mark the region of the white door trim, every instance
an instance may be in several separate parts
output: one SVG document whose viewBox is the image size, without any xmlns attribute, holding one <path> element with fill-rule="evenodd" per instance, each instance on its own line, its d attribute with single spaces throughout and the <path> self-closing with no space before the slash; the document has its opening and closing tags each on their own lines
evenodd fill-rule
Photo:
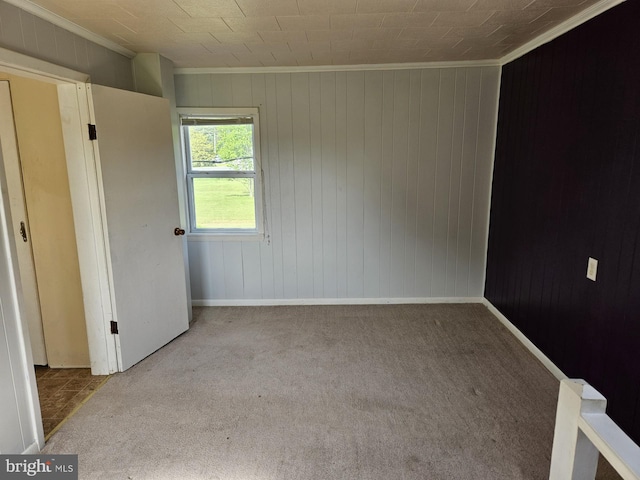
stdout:
<svg viewBox="0 0 640 480">
<path fill-rule="evenodd" d="M 84 83 L 89 81 L 89 75 L 84 73 L 79 72 L 38 59 L 6 49 L 0 47 L 0 66 L 5 72 L 30 78 L 57 84 L 64 83 Z"/>
<path fill-rule="evenodd" d="M 94 375 L 103 375 L 118 371 L 115 336 L 110 333 L 110 325 L 114 312 L 108 256 L 108 243 L 104 223 L 104 199 L 101 186 L 101 172 L 92 142 L 88 137 L 88 124 L 92 123 L 93 115 L 88 84 L 58 84 L 58 92 L 69 181 L 83 294 L 91 368 Z"/>
<path fill-rule="evenodd" d="M 118 371 L 115 340 L 109 329 L 113 308 L 103 221 L 103 202 L 99 185 L 100 175 L 92 145 L 87 136 L 87 125 L 92 117 L 91 105 L 87 84 L 90 76 L 72 70 L 5 49 L 0 48 L 0 70 L 12 74 L 35 79 L 57 85 L 63 130 L 63 134 L 69 179 L 83 295 L 91 368 L 93 374 L 107 374 Z M 33 364 L 29 348 L 28 365 Z"/>
</svg>

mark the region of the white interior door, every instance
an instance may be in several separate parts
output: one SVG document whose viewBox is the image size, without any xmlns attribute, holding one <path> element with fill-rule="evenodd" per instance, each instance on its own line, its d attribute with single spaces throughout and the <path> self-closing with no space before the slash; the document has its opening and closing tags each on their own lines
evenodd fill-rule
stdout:
<svg viewBox="0 0 640 480">
<path fill-rule="evenodd" d="M 7 181 L 9 202 L 18 262 L 20 274 L 20 279 L 24 301 L 23 307 L 25 317 L 27 321 L 34 365 L 48 365 L 37 283 L 30 238 L 29 223 L 25 203 L 21 166 L 14 123 L 9 81 L 0 81 L 0 141 L 4 163 L 4 171 Z"/>
<path fill-rule="evenodd" d="M 183 250 L 184 237 L 175 235 L 173 230 L 180 226 L 176 175 L 173 148 L 169 104 L 166 99 L 106 87 L 91 85 L 91 92 L 97 135 L 97 147 L 96 156 L 102 181 L 112 292 L 114 314 L 118 330 L 116 338 L 119 368 L 122 372 L 163 346 L 188 328 L 188 312 Z"/>
<path fill-rule="evenodd" d="M 35 373 L 31 364 L 25 329 L 25 325 L 21 316 L 22 304 L 17 276 L 17 254 L 11 226 L 7 184 L 4 173 L 2 155 L 0 151 L 0 386 L 0 454 L 21 453 L 36 453 L 45 444 L 35 382 Z"/>
</svg>

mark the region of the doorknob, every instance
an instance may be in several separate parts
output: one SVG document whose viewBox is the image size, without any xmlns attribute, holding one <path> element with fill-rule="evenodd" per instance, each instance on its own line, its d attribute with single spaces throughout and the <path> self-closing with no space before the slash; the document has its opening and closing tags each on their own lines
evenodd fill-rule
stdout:
<svg viewBox="0 0 640 480">
<path fill-rule="evenodd" d="M 27 237 L 25 224 L 22 220 L 20 223 L 20 228 L 19 232 L 24 242 L 27 242 Z"/>
<path fill-rule="evenodd" d="M 174 229 L 174 235 L 179 236 L 185 235 L 185 230 L 178 227 Z"/>
</svg>

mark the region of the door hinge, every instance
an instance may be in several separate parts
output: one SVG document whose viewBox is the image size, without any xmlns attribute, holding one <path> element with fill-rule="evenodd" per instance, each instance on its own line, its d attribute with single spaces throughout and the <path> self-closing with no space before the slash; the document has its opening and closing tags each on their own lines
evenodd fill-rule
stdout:
<svg viewBox="0 0 640 480">
<path fill-rule="evenodd" d="M 113 321 L 110 321 L 111 334 L 118 334 L 118 324 L 117 322 L 112 320 Z"/>
<path fill-rule="evenodd" d="M 92 140 L 96 140 L 97 138 L 96 124 L 88 124 L 89 139 Z"/>
</svg>

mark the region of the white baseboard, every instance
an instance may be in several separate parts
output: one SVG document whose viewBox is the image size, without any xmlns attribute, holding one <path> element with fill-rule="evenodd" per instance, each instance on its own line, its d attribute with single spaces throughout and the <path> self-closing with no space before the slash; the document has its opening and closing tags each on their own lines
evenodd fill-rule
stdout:
<svg viewBox="0 0 640 480">
<path fill-rule="evenodd" d="M 541 350 L 537 347 L 513 324 L 494 306 L 485 298 L 482 303 L 486 306 L 493 315 L 497 317 L 500 322 L 530 351 L 558 380 L 562 380 L 568 378 Z"/>
<path fill-rule="evenodd" d="M 484 297 L 414 297 L 410 298 L 318 298 L 296 299 L 200 299 L 192 300 L 192 306 L 196 307 L 203 306 L 284 306 L 309 305 L 372 305 L 395 304 L 420 304 L 465 303 L 484 303 Z"/>
<path fill-rule="evenodd" d="M 40 452 L 40 448 L 37 442 L 34 442 L 25 449 L 22 453 L 24 455 L 30 455 L 37 454 Z"/>
</svg>

